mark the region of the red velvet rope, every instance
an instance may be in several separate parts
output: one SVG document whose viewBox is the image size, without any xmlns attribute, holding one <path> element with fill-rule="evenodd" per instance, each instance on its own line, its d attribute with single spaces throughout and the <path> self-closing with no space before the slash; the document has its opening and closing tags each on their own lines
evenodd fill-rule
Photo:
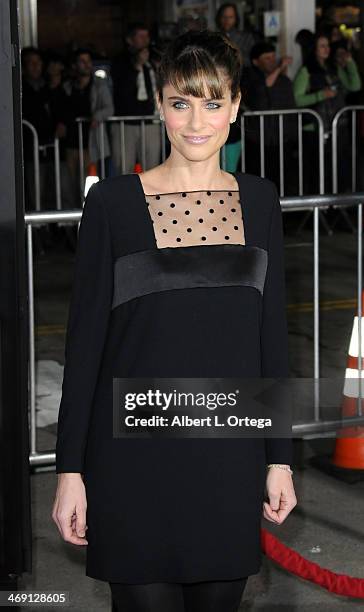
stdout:
<svg viewBox="0 0 364 612">
<path fill-rule="evenodd" d="M 364 599 L 364 579 L 352 577 L 346 575 L 338 574 L 320 566 L 304 558 L 298 553 L 281 542 L 273 535 L 263 528 L 261 530 L 261 547 L 265 555 L 290 572 L 304 579 L 315 583 L 333 593 L 345 596 Z"/>
</svg>

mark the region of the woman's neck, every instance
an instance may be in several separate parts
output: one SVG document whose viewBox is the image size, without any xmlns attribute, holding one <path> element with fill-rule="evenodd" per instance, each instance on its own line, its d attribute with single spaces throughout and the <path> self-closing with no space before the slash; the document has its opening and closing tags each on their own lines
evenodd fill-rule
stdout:
<svg viewBox="0 0 364 612">
<path fill-rule="evenodd" d="M 159 166 L 161 179 L 164 183 L 168 182 L 176 191 L 189 191 L 199 189 L 205 189 L 210 190 L 225 188 L 229 189 L 233 181 L 233 176 L 230 185 L 226 185 L 227 181 L 227 173 L 222 170 L 218 164 L 207 164 L 204 162 L 195 162 L 191 165 L 187 166 L 175 163 L 169 157 L 165 162 Z"/>
<path fill-rule="evenodd" d="M 183 192 L 201 190 L 219 190 L 223 189 L 232 190 L 236 190 L 236 179 L 232 174 L 224 171 L 220 168 L 219 164 L 213 165 L 209 159 L 207 166 L 205 162 L 193 162 L 191 166 L 186 166 L 185 162 L 175 160 L 170 156 L 160 165 L 152 169 L 142 173 L 142 180 L 146 193 L 177 192 Z"/>
</svg>

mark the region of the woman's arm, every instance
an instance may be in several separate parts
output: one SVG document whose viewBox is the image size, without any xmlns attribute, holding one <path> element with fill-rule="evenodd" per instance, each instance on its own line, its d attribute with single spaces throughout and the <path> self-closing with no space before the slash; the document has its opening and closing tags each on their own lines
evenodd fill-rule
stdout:
<svg viewBox="0 0 364 612">
<path fill-rule="evenodd" d="M 67 325 L 62 395 L 59 412 L 56 451 L 56 473 L 83 473 L 84 459 L 90 415 L 110 316 L 113 288 L 113 263 L 109 222 L 106 209 L 100 195 L 100 184 L 94 184 L 89 190 L 85 203 L 79 231 L 73 285 Z"/>
<path fill-rule="evenodd" d="M 268 248 L 268 264 L 263 296 L 262 326 L 261 337 L 261 358 L 262 378 L 288 378 L 289 374 L 288 345 L 288 336 L 286 312 L 286 299 L 284 253 L 282 213 L 278 194 L 275 186 L 271 182 L 271 191 L 272 207 Z M 267 464 L 271 463 L 292 464 L 292 438 L 266 438 L 265 443 Z"/>
<path fill-rule="evenodd" d="M 268 247 L 268 264 L 263 296 L 262 327 L 261 338 L 262 376 L 266 378 L 288 378 L 289 374 L 288 343 L 288 334 L 286 314 L 286 302 L 283 227 L 281 207 L 276 187 L 272 184 L 271 198 L 273 203 L 272 208 L 269 240 Z M 278 467 L 271 467 L 268 471 L 266 482 L 267 500 L 263 505 L 263 515 L 267 520 L 279 524 L 283 522 L 297 503 L 291 473 Z M 291 437 L 283 438 L 265 438 L 266 464 L 273 463 L 291 465 L 293 458 L 293 446 Z M 284 410 L 290 426 L 291 416 L 288 405 Z"/>
<path fill-rule="evenodd" d="M 347 91 L 354 92 L 361 90 L 361 79 L 356 62 L 352 58 L 348 60 L 345 68 L 341 66 L 338 67 L 338 76 L 342 84 Z"/>
<path fill-rule="evenodd" d="M 310 106 L 316 104 L 321 101 L 325 99 L 324 90 L 312 93 L 307 93 L 310 83 L 310 76 L 308 71 L 306 67 L 302 66 L 295 77 L 293 85 L 294 95 L 296 102 L 297 107 L 301 107 Z"/>
</svg>

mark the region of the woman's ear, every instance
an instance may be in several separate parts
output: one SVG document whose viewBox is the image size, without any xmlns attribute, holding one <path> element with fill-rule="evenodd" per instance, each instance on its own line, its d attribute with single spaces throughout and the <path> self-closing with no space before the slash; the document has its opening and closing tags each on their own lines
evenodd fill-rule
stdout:
<svg viewBox="0 0 364 612">
<path fill-rule="evenodd" d="M 158 92 L 155 95 L 155 102 L 157 110 L 157 112 L 161 115 L 159 116 L 163 116 L 162 104 L 160 100 L 160 98 Z"/>
</svg>

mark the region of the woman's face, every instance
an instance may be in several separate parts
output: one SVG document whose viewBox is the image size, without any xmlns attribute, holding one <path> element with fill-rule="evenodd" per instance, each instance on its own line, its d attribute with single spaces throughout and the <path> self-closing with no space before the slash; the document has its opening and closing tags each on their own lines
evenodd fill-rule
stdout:
<svg viewBox="0 0 364 612">
<path fill-rule="evenodd" d="M 220 19 L 220 26 L 222 30 L 222 31 L 227 32 L 229 31 L 236 26 L 236 16 L 235 11 L 233 7 L 226 7 L 223 12 Z"/>
<path fill-rule="evenodd" d="M 225 143 L 229 134 L 231 120 L 235 119 L 239 106 L 240 97 L 232 104 L 230 87 L 226 86 L 223 99 L 210 99 L 205 85 L 205 99 L 192 96 L 181 95 L 172 85 L 168 84 L 163 89 L 163 103 L 159 105 L 160 111 L 164 117 L 167 133 L 171 144 L 185 159 L 197 161 L 208 159 L 218 151 Z"/>
<path fill-rule="evenodd" d="M 316 56 L 318 61 L 326 61 L 328 58 L 330 54 L 330 46 L 328 38 L 324 37 L 320 37 L 317 42 L 316 49 Z"/>
</svg>

